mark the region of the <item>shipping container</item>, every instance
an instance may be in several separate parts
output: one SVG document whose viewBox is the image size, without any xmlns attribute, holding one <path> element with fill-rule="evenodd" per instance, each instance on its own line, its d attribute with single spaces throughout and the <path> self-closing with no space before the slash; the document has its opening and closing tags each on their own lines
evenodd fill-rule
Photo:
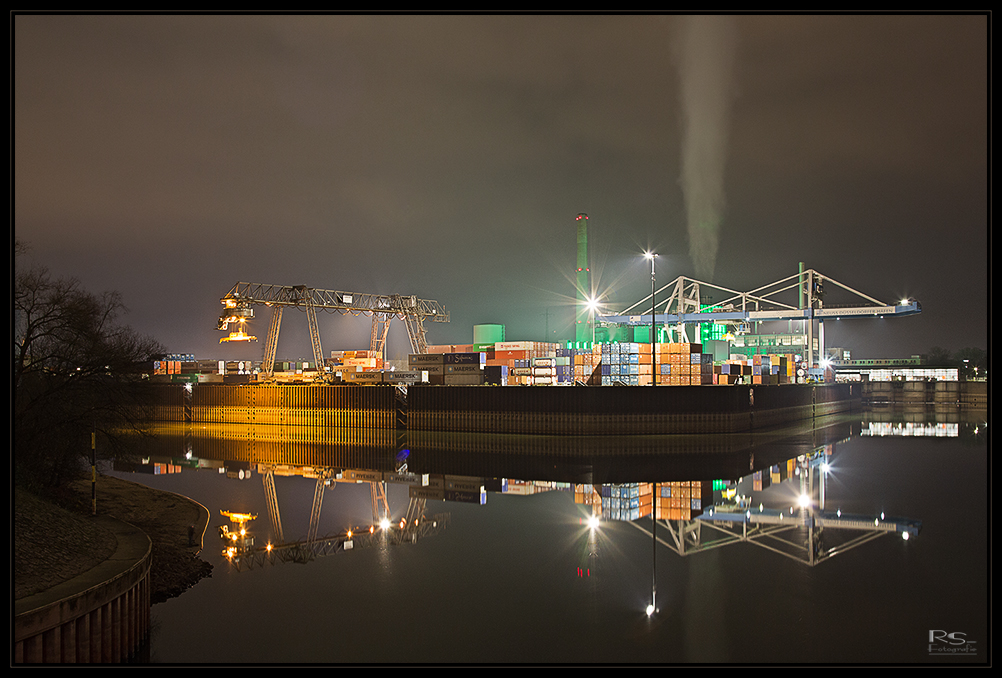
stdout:
<svg viewBox="0 0 1002 678">
<path fill-rule="evenodd" d="M 444 364 L 444 354 L 437 353 L 435 354 L 428 353 L 424 354 L 410 354 L 408 357 L 408 365 L 439 365 Z"/>
<path fill-rule="evenodd" d="M 485 354 L 478 352 L 465 352 L 461 353 L 450 353 L 444 354 L 444 363 L 448 365 L 475 365 L 479 366 L 485 359 Z"/>
</svg>

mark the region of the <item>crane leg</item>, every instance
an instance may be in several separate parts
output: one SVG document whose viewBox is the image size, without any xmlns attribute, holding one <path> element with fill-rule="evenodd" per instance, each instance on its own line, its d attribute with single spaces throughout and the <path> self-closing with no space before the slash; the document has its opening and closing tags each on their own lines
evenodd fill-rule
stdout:
<svg viewBox="0 0 1002 678">
<path fill-rule="evenodd" d="M 269 469 L 262 476 L 268 509 L 277 544 L 284 544 L 284 536 L 282 528 L 273 471 Z"/>
<path fill-rule="evenodd" d="M 370 351 L 375 354 L 385 359 L 385 344 L 389 326 L 392 316 L 388 314 L 380 313 L 373 313 L 370 337 Z"/>
<path fill-rule="evenodd" d="M 268 332 L 265 349 L 262 371 L 266 378 L 270 378 L 274 373 L 274 365 L 283 310 L 283 306 L 275 306 Z"/>
</svg>

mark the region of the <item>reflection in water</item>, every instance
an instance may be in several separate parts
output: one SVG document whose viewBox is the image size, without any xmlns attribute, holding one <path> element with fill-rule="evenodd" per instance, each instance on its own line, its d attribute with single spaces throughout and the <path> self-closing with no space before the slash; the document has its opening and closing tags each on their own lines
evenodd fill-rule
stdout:
<svg viewBox="0 0 1002 678">
<path fill-rule="evenodd" d="M 219 526 L 224 555 L 238 569 L 274 562 L 309 562 L 315 558 L 384 541 L 414 543 L 443 529 L 450 522 L 448 513 L 425 516 L 427 500 L 485 504 L 489 493 L 528 495 L 551 491 L 569 491 L 590 516 L 592 540 L 599 521 L 628 522 L 652 535 L 656 541 L 682 556 L 747 542 L 812 566 L 886 534 L 896 533 L 907 539 L 918 535 L 922 523 L 917 518 L 848 514 L 825 505 L 832 458 L 839 443 L 855 436 L 943 436 L 978 435 L 977 425 L 958 422 L 917 421 L 914 412 L 904 422 L 884 413 L 860 421 L 859 416 L 841 415 L 771 430 L 736 434 L 614 437 L 533 436 L 414 432 L 385 429 L 330 429 L 275 425 L 162 425 L 142 464 L 117 468 L 156 473 L 211 469 L 239 479 L 261 476 L 272 538 L 258 544 L 252 516 L 233 513 L 230 525 Z M 323 498 L 340 483 L 369 484 L 373 520 L 367 525 L 350 525 L 332 534 L 319 534 Z M 316 481 L 306 538 L 286 540 L 275 476 L 297 476 Z M 387 496 L 387 484 L 407 486 L 409 502 L 401 517 L 393 520 Z M 589 577 L 591 569 L 583 562 L 578 576 Z M 665 528 L 660 536 L 655 533 L 658 520 Z M 585 551 L 595 553 L 592 542 Z"/>
<path fill-rule="evenodd" d="M 523 436 L 401 435 L 395 430 L 329 431 L 299 427 L 172 427 L 144 451 L 147 484 L 192 496 L 210 508 L 215 531 L 227 511 L 253 514 L 254 548 L 288 543 L 287 555 L 227 563 L 210 542 L 202 556 L 216 564 L 215 574 L 184 595 L 153 608 L 162 630 L 151 646 L 155 662 L 671 662 L 921 662 L 927 659 L 929 629 L 966 633 L 974 648 L 988 650 L 986 458 L 983 423 L 948 419 L 957 437 L 863 436 L 872 423 L 942 423 L 944 419 L 882 413 L 875 417 L 838 418 L 781 430 L 729 436 L 624 437 L 573 439 Z M 446 531 L 390 548 L 422 497 L 428 513 L 449 514 Z M 351 528 L 353 550 L 334 559 L 303 551 L 303 542 L 346 537 Z M 881 531 L 897 515 L 922 521 L 921 537 L 906 545 Z M 817 628 L 838 629 L 839 643 L 817 643 Z M 830 517 L 864 516 L 858 527 L 826 523 Z M 681 516 L 684 483 L 689 486 L 688 517 L 664 517 L 665 510 Z M 642 615 L 656 589 L 657 615 Z M 393 524 L 385 531 L 376 527 L 389 509 Z M 654 539 L 650 514 L 661 510 Z"/>
</svg>

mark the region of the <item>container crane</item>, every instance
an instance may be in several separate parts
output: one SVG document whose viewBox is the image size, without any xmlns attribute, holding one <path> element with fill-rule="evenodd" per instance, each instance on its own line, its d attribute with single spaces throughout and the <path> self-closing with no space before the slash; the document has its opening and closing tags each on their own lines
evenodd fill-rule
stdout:
<svg viewBox="0 0 1002 678">
<path fill-rule="evenodd" d="M 921 313 L 921 303 L 912 299 L 903 299 L 895 303 L 882 302 L 816 271 L 809 269 L 747 292 L 742 292 L 680 276 L 657 290 L 655 294 L 668 293 L 667 299 L 663 298 L 650 306 L 653 296 L 648 295 L 619 314 L 602 315 L 599 319 L 602 323 L 639 326 L 653 324 L 665 327 L 674 326 L 682 340 L 687 341 L 684 325 L 704 323 L 728 324 L 745 327 L 758 322 L 799 320 L 804 321 L 809 347 L 814 347 L 816 330 L 821 347 L 813 352 L 823 356 L 823 324 L 826 319 L 892 317 L 902 317 Z M 837 288 L 853 300 L 848 304 L 835 306 L 826 301 L 826 287 L 830 290 Z M 710 304 L 702 302 L 701 291 L 708 290 L 726 295 L 723 300 Z M 782 295 L 798 293 L 799 301 L 781 301 Z M 818 362 L 811 357 L 810 363 Z"/>
<path fill-rule="evenodd" d="M 424 321 L 449 322 L 449 315 L 444 306 L 433 300 L 420 299 L 415 296 L 356 293 L 310 288 L 304 285 L 286 286 L 239 282 L 220 300 L 224 308 L 219 318 L 218 329 L 226 331 L 230 323 L 240 323 L 241 332 L 230 334 L 228 341 L 249 340 L 242 329 L 245 322 L 254 317 L 254 305 L 266 305 L 274 308 L 265 346 L 262 371 L 267 378 L 273 375 L 279 333 L 283 310 L 287 307 L 294 307 L 307 313 L 314 359 L 321 371 L 325 362 L 316 315 L 318 310 L 346 314 L 371 316 L 370 350 L 382 354 L 385 350 L 386 333 L 392 318 L 402 319 L 407 329 L 413 353 L 427 353 Z"/>
<path fill-rule="evenodd" d="M 262 546 L 255 545 L 255 537 L 247 525 L 258 516 L 251 514 L 221 511 L 221 515 L 229 518 L 231 525 L 219 526 L 219 535 L 224 545 L 222 554 L 236 570 L 281 562 L 308 563 L 321 556 L 332 555 L 340 551 L 362 548 L 375 545 L 388 537 L 393 544 L 416 543 L 419 538 L 436 534 L 446 528 L 450 521 L 450 514 L 425 515 L 426 500 L 411 498 L 405 516 L 396 524 L 389 521 L 391 516 L 386 495 L 386 480 L 361 481 L 370 484 L 374 522 L 367 528 L 348 529 L 325 536 L 319 536 L 319 521 L 324 491 L 334 489 L 343 471 L 330 467 L 280 467 L 272 465 L 259 465 L 273 530 L 273 540 Z M 278 475 L 288 475 L 316 478 L 316 483 L 307 537 L 296 541 L 285 541 L 274 478 Z M 380 472 L 365 472 L 369 476 L 382 476 Z M 388 524 L 380 526 L 385 518 Z"/>
</svg>

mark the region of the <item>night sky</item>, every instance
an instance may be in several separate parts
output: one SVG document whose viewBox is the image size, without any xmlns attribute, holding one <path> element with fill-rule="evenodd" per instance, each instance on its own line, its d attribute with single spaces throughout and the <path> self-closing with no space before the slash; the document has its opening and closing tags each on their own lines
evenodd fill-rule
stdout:
<svg viewBox="0 0 1002 678">
<path fill-rule="evenodd" d="M 856 358 L 906 357 L 935 347 L 988 347 L 988 55 L 990 15 L 626 16 L 132 16 L 12 15 L 13 233 L 31 247 L 31 259 L 96 291 L 119 290 L 130 312 L 124 321 L 175 351 L 203 358 L 260 359 L 270 313 L 264 309 L 250 329 L 260 343 L 219 345 L 219 299 L 238 281 L 409 295 L 440 301 L 451 313 L 451 324 L 427 324 L 429 343 L 469 343 L 477 323 L 505 323 L 509 340 L 555 340 L 572 336 L 576 214 L 588 213 L 594 288 L 608 301 L 625 307 L 650 292 L 650 275 L 642 250 L 657 249 L 659 282 L 683 275 L 744 291 L 796 274 L 799 262 L 883 302 L 911 296 L 924 306 L 920 317 L 826 323 L 827 344 L 851 348 Z M 368 318 L 321 314 L 324 350 L 368 348 Z M 312 359 L 305 315 L 286 312 L 277 357 Z M 410 351 L 400 322 L 390 330 L 390 358 Z"/>
</svg>

